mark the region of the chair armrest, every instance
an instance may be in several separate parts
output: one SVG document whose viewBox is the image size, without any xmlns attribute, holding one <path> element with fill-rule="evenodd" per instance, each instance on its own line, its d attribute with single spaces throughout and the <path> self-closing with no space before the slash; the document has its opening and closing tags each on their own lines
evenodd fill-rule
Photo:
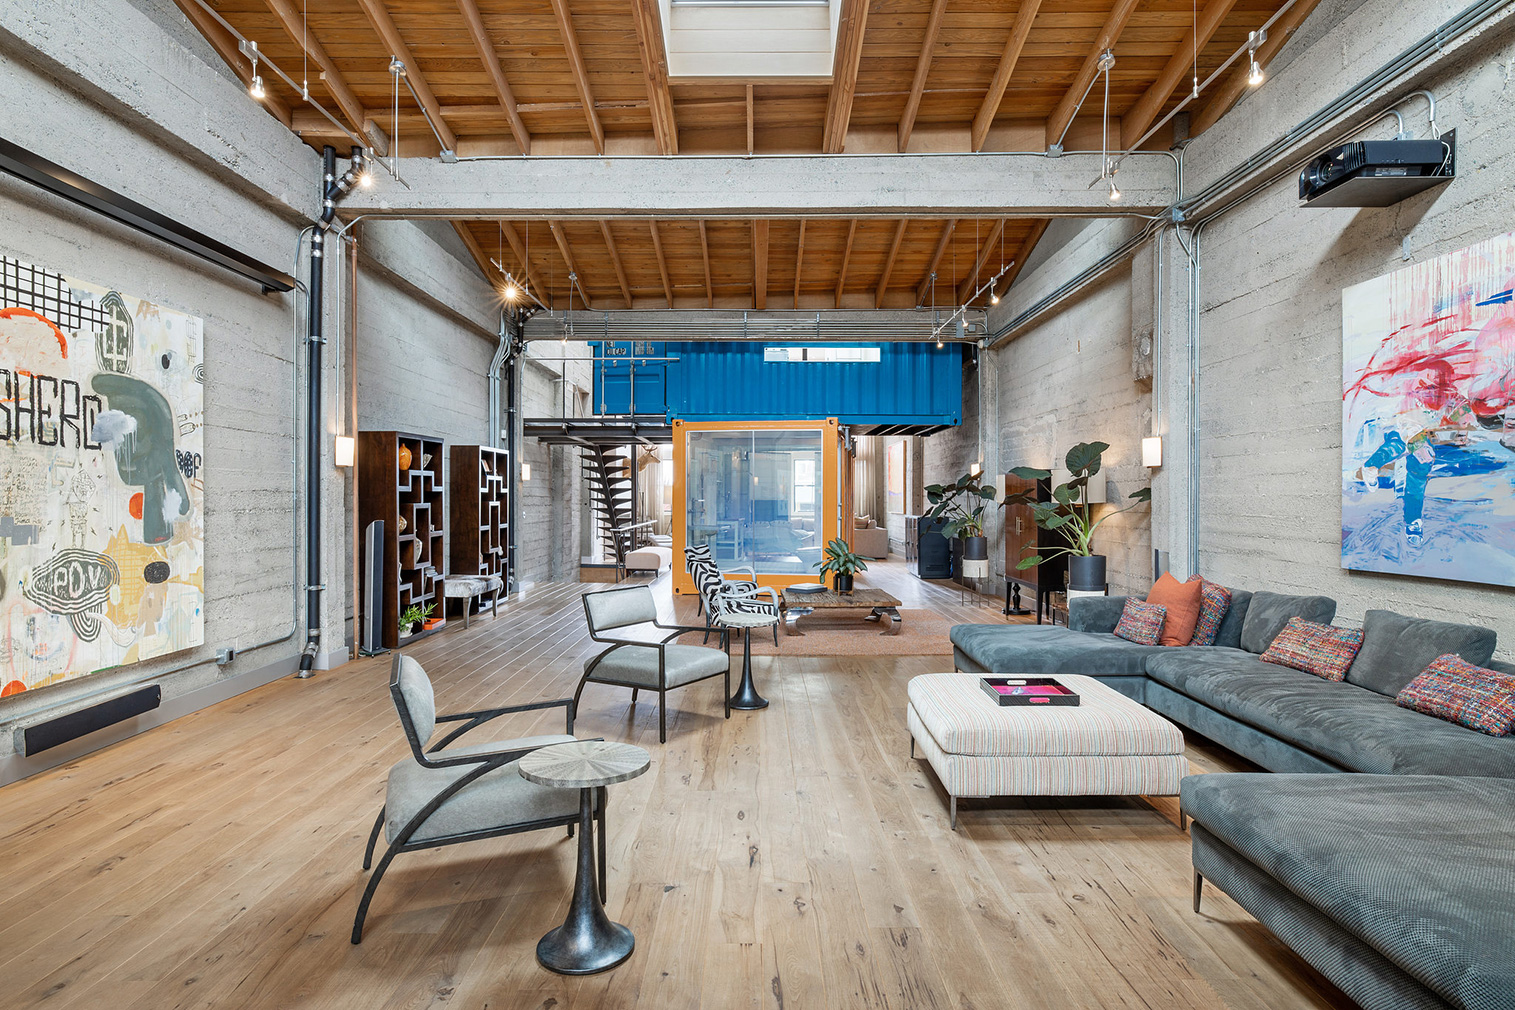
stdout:
<svg viewBox="0 0 1515 1010">
<path fill-rule="evenodd" d="M 566 708 L 567 733 L 571 735 L 576 712 L 573 698 L 564 698 L 549 701 L 529 703 L 477 711 L 448 714 L 435 718 L 437 723 L 465 721 L 465 725 L 457 728 L 428 749 L 428 753 L 435 753 L 474 728 L 502 715 L 547 709 L 561 706 Z"/>
<path fill-rule="evenodd" d="M 711 632 L 713 628 L 700 626 L 688 626 L 664 625 L 654 622 L 654 626 L 672 632 L 655 645 L 664 645 L 685 634 L 696 632 L 704 634 Z M 655 644 L 653 643 L 637 643 L 641 644 Z"/>
<path fill-rule="evenodd" d="M 727 599 L 754 600 L 765 594 L 771 598 L 773 606 L 777 607 L 779 603 L 779 598 L 775 590 L 771 587 L 750 587 L 740 586 L 736 588 L 729 589 L 721 595 Z"/>
<path fill-rule="evenodd" d="M 1068 622 L 1070 630 L 1095 633 L 1112 633 L 1118 623 L 1128 597 L 1124 596 L 1092 596 L 1090 597 L 1076 597 L 1069 601 Z"/>
<path fill-rule="evenodd" d="M 463 755 L 449 756 L 444 754 L 437 758 L 428 758 L 422 763 L 428 767 L 452 767 L 475 764 L 489 764 L 497 766 L 511 763 L 532 752 L 545 746 L 554 746 L 554 744 L 545 744 L 539 746 L 520 748 L 512 748 L 495 751 L 481 751 Z M 583 742 L 602 741 L 603 737 L 587 738 Z"/>
</svg>

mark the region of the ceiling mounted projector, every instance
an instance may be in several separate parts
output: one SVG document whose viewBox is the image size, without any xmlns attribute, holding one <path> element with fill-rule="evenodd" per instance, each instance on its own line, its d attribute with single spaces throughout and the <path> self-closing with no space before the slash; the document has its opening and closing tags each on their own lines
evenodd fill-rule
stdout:
<svg viewBox="0 0 1515 1010">
<path fill-rule="evenodd" d="M 1359 141 L 1338 146 L 1315 158 L 1300 174 L 1299 197 L 1309 206 L 1340 207 L 1387 207 L 1415 194 L 1450 181 L 1455 175 L 1455 130 L 1436 140 Z"/>
</svg>

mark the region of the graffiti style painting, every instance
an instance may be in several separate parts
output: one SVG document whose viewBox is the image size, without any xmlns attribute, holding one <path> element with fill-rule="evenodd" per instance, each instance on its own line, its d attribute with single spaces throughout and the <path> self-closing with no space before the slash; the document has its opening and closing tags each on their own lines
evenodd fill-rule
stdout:
<svg viewBox="0 0 1515 1010">
<path fill-rule="evenodd" d="M 203 504 L 203 368 L 201 319 L 0 255 L 0 440 L 5 446 L 0 498 L 0 692 L 7 695 L 200 645 L 204 641 Z"/>
<path fill-rule="evenodd" d="M 1343 296 L 1344 345 L 1342 567 L 1515 587 L 1515 305 L 1515 232 L 1345 290 Z"/>
</svg>

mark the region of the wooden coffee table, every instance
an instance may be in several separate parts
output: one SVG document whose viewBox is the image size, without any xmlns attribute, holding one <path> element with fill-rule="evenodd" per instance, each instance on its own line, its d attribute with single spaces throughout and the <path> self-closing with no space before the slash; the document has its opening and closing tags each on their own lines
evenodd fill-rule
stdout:
<svg viewBox="0 0 1515 1010">
<path fill-rule="evenodd" d="M 901 623 L 899 611 L 900 601 L 884 592 L 870 589 L 858 589 L 849 594 L 842 594 L 830 590 L 816 593 L 800 593 L 785 589 L 780 593 L 780 619 L 787 636 L 803 636 L 797 625 L 798 618 L 819 610 L 844 610 L 867 609 L 866 621 L 878 622 L 887 616 L 890 620 L 882 634 L 897 634 Z"/>
</svg>

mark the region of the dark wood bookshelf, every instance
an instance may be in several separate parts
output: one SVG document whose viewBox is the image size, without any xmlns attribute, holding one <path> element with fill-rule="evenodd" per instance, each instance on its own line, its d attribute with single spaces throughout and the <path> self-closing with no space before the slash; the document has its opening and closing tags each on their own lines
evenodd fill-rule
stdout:
<svg viewBox="0 0 1515 1010">
<path fill-rule="evenodd" d="M 412 604 L 436 604 L 429 627 L 403 641 L 408 645 L 445 627 L 442 561 L 446 530 L 443 471 L 445 445 L 441 439 L 406 432 L 386 431 L 364 431 L 359 433 L 358 454 L 359 484 L 359 519 L 362 530 L 375 520 L 384 521 L 383 567 L 379 575 L 383 598 L 382 643 L 387 649 L 401 646 L 398 625 L 400 614 Z M 410 450 L 409 468 L 400 469 L 401 448 Z M 360 560 L 360 579 L 368 578 Z"/>
<path fill-rule="evenodd" d="M 504 449 L 475 445 L 453 445 L 450 449 L 450 503 L 449 574 L 455 576 L 492 576 L 500 578 L 502 587 L 509 585 L 507 557 L 509 504 L 508 475 L 508 455 Z M 495 593 L 487 595 L 493 605 Z M 474 601 L 468 600 L 463 604 L 470 607 Z"/>
</svg>

